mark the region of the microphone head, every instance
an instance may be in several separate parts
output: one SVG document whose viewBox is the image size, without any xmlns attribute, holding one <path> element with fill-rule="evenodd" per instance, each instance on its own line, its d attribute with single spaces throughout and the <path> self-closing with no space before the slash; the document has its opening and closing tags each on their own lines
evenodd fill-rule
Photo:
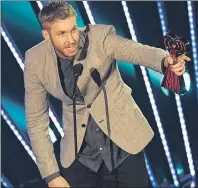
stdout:
<svg viewBox="0 0 198 188">
<path fill-rule="evenodd" d="M 92 67 L 89 71 L 91 75 L 92 74 L 95 72 L 97 72 L 97 69 Z"/>
<path fill-rule="evenodd" d="M 79 63 L 73 66 L 73 72 L 74 76 L 80 76 L 82 73 L 83 69 L 83 65 L 80 63 Z"/>
<path fill-rule="evenodd" d="M 98 79 L 99 75 L 99 73 L 96 68 L 91 68 L 90 71 L 91 76 L 94 80 L 94 81 Z"/>
<path fill-rule="evenodd" d="M 91 68 L 90 71 L 91 76 L 94 81 L 98 86 L 99 88 L 101 85 L 101 81 L 102 83 L 101 79 L 100 74 L 96 68 Z"/>
</svg>

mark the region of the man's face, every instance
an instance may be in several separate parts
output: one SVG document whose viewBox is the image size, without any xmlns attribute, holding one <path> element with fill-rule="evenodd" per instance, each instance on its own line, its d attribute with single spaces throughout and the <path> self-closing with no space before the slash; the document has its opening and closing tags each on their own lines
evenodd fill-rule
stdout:
<svg viewBox="0 0 198 188">
<path fill-rule="evenodd" d="M 76 16 L 72 16 L 72 17 L 62 20 L 57 20 L 52 24 L 51 24 L 49 29 L 46 34 L 48 35 L 47 39 L 51 41 L 55 49 L 63 55 L 67 57 L 72 57 L 76 55 L 77 53 L 78 46 L 79 42 L 79 33 L 76 22 Z"/>
</svg>

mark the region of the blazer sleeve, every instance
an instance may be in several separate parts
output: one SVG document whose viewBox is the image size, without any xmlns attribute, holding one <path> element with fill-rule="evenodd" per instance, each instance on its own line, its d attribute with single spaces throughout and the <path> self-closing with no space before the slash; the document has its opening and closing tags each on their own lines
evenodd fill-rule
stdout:
<svg viewBox="0 0 198 188">
<path fill-rule="evenodd" d="M 103 48 L 107 56 L 112 56 L 115 60 L 122 61 L 144 66 L 144 67 L 152 69 L 161 73 L 163 73 L 161 64 L 164 57 L 168 55 L 169 53 L 162 49 L 153 47 L 146 45 L 141 44 L 129 39 L 124 38 L 117 35 L 116 34 L 115 28 L 112 26 L 107 26 L 106 29 L 103 29 L 103 38 L 104 36 Z"/>
<path fill-rule="evenodd" d="M 28 132 L 33 152 L 36 158 L 38 168 L 40 172 L 42 179 L 54 173 L 59 171 L 58 165 L 55 157 L 53 145 L 49 135 L 49 114 L 48 99 L 46 89 L 44 88 L 37 75 L 38 73 L 34 65 L 34 58 L 32 57 L 26 52 L 25 61 L 24 77 L 25 95 L 25 107 L 27 127 Z"/>
</svg>

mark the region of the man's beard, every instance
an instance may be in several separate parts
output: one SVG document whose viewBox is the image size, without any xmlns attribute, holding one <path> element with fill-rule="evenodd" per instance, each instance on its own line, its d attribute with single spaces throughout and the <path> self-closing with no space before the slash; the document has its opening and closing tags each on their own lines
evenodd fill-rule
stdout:
<svg viewBox="0 0 198 188">
<path fill-rule="evenodd" d="M 63 59 L 69 59 L 70 60 L 74 58 L 76 54 L 73 56 L 67 56 L 59 50 L 56 48 L 55 49 L 55 50 L 58 56 Z"/>
<path fill-rule="evenodd" d="M 68 56 L 64 54 L 64 51 L 59 49 L 60 48 L 57 48 L 55 44 L 52 42 L 52 43 L 57 54 L 59 56 L 63 59 L 73 59 L 76 55 L 77 53 L 72 56 Z M 75 46 L 78 51 L 78 45 L 80 44 L 76 43 L 78 44 L 74 43 L 72 44 L 67 45 L 67 47 L 72 45 L 76 45 Z"/>
<path fill-rule="evenodd" d="M 51 38 L 51 34 L 50 36 L 51 42 L 55 50 L 55 51 L 60 58 L 65 59 L 72 59 L 76 56 L 77 52 L 75 55 L 71 56 L 69 56 L 65 55 L 63 50 L 61 50 L 57 47 L 56 46 L 54 42 L 52 36 Z M 73 42 L 75 43 L 69 44 L 64 48 L 68 48 L 67 47 L 75 45 L 78 52 L 79 41 L 79 39 L 77 43 L 77 41 Z"/>
</svg>

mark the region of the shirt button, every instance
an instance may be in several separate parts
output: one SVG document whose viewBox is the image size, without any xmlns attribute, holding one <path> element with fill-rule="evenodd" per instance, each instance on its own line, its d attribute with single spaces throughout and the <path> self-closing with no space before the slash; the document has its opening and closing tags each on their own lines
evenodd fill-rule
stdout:
<svg viewBox="0 0 198 188">
<path fill-rule="evenodd" d="M 100 151 L 104 149 L 102 148 L 101 146 L 99 149 Z"/>
<path fill-rule="evenodd" d="M 99 132 L 101 130 L 98 128 L 97 127 L 96 132 Z"/>
<path fill-rule="evenodd" d="M 87 126 L 84 124 L 81 125 L 83 128 Z"/>
<path fill-rule="evenodd" d="M 87 108 L 91 108 L 91 105 L 89 104 L 88 103 Z"/>
</svg>

